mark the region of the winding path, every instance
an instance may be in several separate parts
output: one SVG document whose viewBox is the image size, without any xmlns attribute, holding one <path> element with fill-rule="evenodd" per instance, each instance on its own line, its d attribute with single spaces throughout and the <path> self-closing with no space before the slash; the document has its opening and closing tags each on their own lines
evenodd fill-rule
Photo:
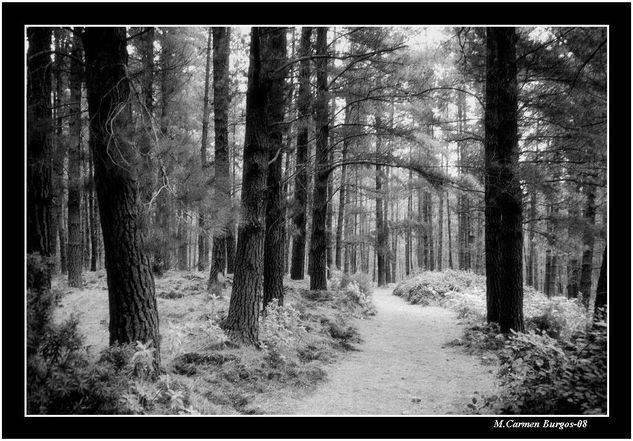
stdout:
<svg viewBox="0 0 633 441">
<path fill-rule="evenodd" d="M 391 293 L 392 289 L 384 288 L 373 291 L 373 297 L 378 313 L 371 320 L 358 320 L 358 327 L 364 342 L 358 346 L 359 352 L 350 352 L 341 360 L 327 367 L 328 380 L 313 393 L 301 398 L 289 398 L 275 410 L 275 414 L 320 415 L 430 415 L 464 414 L 466 405 L 476 392 L 492 393 L 495 389 L 494 366 L 483 366 L 477 357 L 465 354 L 459 348 L 443 347 L 444 344 L 460 336 L 462 329 L 454 312 L 440 307 L 411 305 Z"/>
</svg>

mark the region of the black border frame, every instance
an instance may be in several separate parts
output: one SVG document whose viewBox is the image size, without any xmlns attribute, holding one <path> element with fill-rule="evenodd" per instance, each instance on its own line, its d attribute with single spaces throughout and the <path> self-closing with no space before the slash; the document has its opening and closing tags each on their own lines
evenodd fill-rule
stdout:
<svg viewBox="0 0 633 441">
<path fill-rule="evenodd" d="M 630 244 L 631 126 L 631 3 L 242 3 L 2 3 L 3 99 L 3 222 L 3 335 L 2 406 L 3 438 L 392 438 L 631 438 L 631 304 L 630 291 L 631 249 L 624 245 L 622 254 L 619 244 Z M 494 420 L 543 421 L 542 417 L 503 416 L 497 417 L 322 417 L 224 416 L 192 417 L 176 422 L 168 417 L 51 417 L 24 417 L 24 399 L 23 278 L 11 276 L 24 273 L 24 260 L 15 258 L 9 239 L 16 239 L 16 247 L 24 249 L 24 235 L 15 234 L 25 228 L 24 193 L 14 191 L 15 182 L 24 182 L 24 69 L 15 68 L 23 64 L 25 49 L 24 26 L 28 24 L 70 24 L 154 24 L 224 25 L 277 24 L 310 25 L 373 24 L 396 25 L 422 24 L 471 25 L 482 24 L 609 25 L 609 65 L 610 86 L 609 109 L 610 145 L 617 158 L 610 157 L 610 195 L 612 199 L 609 227 L 617 242 L 609 247 L 611 300 L 616 306 L 610 308 L 610 416 L 582 417 L 589 421 L 586 429 L 524 429 L 493 428 Z M 551 416 L 550 421 L 578 421 L 576 417 L 571 418 Z M 255 418 L 248 423 L 230 418 Z"/>
</svg>

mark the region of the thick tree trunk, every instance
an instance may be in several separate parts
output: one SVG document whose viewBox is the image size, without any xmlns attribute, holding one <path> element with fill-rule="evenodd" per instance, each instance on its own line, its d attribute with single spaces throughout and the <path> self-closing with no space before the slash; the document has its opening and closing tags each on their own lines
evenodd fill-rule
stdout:
<svg viewBox="0 0 633 441">
<path fill-rule="evenodd" d="M 68 281 L 69 287 L 82 287 L 82 257 L 81 208 L 82 187 L 81 182 L 81 154 L 82 150 L 81 143 L 81 106 L 82 66 L 79 61 L 82 57 L 82 52 L 80 44 L 80 37 L 74 36 L 70 74 L 70 98 L 69 111 L 70 115 L 69 130 L 70 134 L 69 149 L 68 176 Z"/>
<path fill-rule="evenodd" d="M 586 196 L 587 200 L 583 215 L 585 222 L 585 228 L 583 232 L 583 248 L 580 281 L 580 291 L 582 294 L 582 301 L 584 306 L 588 308 L 591 295 L 593 265 L 594 231 L 596 211 L 595 204 L 595 187 L 592 185 L 586 185 Z"/>
<path fill-rule="evenodd" d="M 327 61 L 325 57 L 327 53 L 327 27 L 319 27 L 317 31 L 316 53 L 319 57 L 316 61 L 317 90 L 315 123 L 316 129 L 316 145 L 315 180 L 313 198 L 312 230 L 310 248 L 310 290 L 327 290 L 326 263 L 327 238 L 326 234 L 327 194 L 328 177 L 330 173 L 329 163 L 328 146 L 329 131 L 328 118 Z"/>
<path fill-rule="evenodd" d="M 299 55 L 302 59 L 299 70 L 298 113 L 298 123 L 297 132 L 295 189 L 293 213 L 293 221 L 296 231 L 293 241 L 291 264 L 291 279 L 300 280 L 304 278 L 306 239 L 307 188 L 308 184 L 308 157 L 307 153 L 308 149 L 309 127 L 311 101 L 310 84 L 310 61 L 307 57 L 311 54 L 311 41 L 312 27 L 303 27 L 302 31 Z"/>
<path fill-rule="evenodd" d="M 51 257 L 51 242 L 54 232 L 50 230 L 52 219 L 52 175 L 51 112 L 49 103 L 51 88 L 50 58 L 51 29 L 42 27 L 27 27 L 27 34 L 29 45 L 27 56 L 27 216 L 27 254 L 38 254 L 43 257 Z M 50 289 L 50 271 L 43 271 L 42 279 L 38 277 L 37 286 L 30 286 L 36 289 Z"/>
<path fill-rule="evenodd" d="M 267 84 L 267 105 L 268 162 L 266 222 L 266 230 L 264 252 L 264 266 L 263 305 L 264 309 L 273 299 L 277 299 L 281 306 L 283 303 L 284 295 L 283 286 L 284 264 L 285 234 L 285 215 L 283 207 L 282 190 L 282 156 L 283 145 L 285 101 L 285 80 L 288 69 L 283 67 L 287 60 L 286 47 L 286 30 L 282 28 L 273 28 L 266 34 L 266 51 L 262 52 L 262 56 L 269 60 L 268 65 L 271 72 Z"/>
<path fill-rule="evenodd" d="M 225 328 L 230 338 L 238 342 L 254 345 L 259 341 L 259 326 L 258 322 L 263 286 L 264 249 L 266 202 L 266 182 L 268 169 L 267 126 L 266 111 L 268 94 L 266 89 L 268 72 L 262 55 L 270 51 L 264 46 L 272 40 L 264 37 L 270 29 L 253 27 L 251 31 L 250 55 L 246 104 L 246 121 L 241 201 L 242 213 L 238 234 L 234 281 L 228 315 L 225 324 Z"/>
<path fill-rule="evenodd" d="M 201 145 L 201 166 L 205 175 L 207 168 L 207 153 L 210 109 L 209 108 L 210 73 L 211 69 L 212 35 L 211 27 L 208 30 L 206 53 L 205 82 L 204 88 L 203 109 Z M 206 271 L 209 263 L 209 248 L 207 232 L 205 230 L 205 211 L 204 204 L 200 205 L 198 219 L 198 271 Z"/>
<path fill-rule="evenodd" d="M 516 36 L 514 28 L 487 28 L 486 106 L 485 111 L 485 154 L 486 174 L 485 191 L 486 213 L 486 265 L 488 322 L 498 322 L 502 333 L 507 333 L 512 329 L 518 332 L 524 331 L 523 310 L 522 256 L 523 239 L 522 232 L 522 197 L 519 179 L 515 172 L 518 162 L 517 97 L 518 91 L 516 73 Z"/>
<path fill-rule="evenodd" d="M 229 90 L 229 55 L 230 29 L 225 27 L 213 27 L 213 79 L 214 101 L 215 159 L 215 194 L 214 201 L 215 205 L 227 213 L 231 205 L 231 188 L 229 159 L 228 130 Z M 221 294 L 221 289 L 224 285 L 224 276 L 227 264 L 227 243 L 226 239 L 228 231 L 232 228 L 232 221 L 227 214 L 226 219 L 220 219 L 222 223 L 220 230 L 214 234 L 213 243 L 213 258 L 209 278 L 209 287 L 214 293 Z"/>
<path fill-rule="evenodd" d="M 153 344 L 155 367 L 160 367 L 160 353 L 159 320 L 155 295 L 154 279 L 150 267 L 150 260 L 145 251 L 143 235 L 139 227 L 141 214 L 137 175 L 138 153 L 131 143 L 133 127 L 131 123 L 130 90 L 126 73 L 127 57 L 125 28 L 87 27 L 83 35 L 83 43 L 86 61 L 86 80 L 90 120 L 90 140 L 95 166 L 95 179 L 103 234 L 108 285 L 110 318 L 109 322 L 110 344 L 142 342 Z M 111 145 L 116 145 L 117 149 L 113 151 Z"/>
</svg>

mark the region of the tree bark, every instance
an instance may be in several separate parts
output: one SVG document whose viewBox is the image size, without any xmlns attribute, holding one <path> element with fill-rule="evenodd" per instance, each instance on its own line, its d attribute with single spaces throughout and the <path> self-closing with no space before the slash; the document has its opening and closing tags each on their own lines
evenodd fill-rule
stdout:
<svg viewBox="0 0 633 441">
<path fill-rule="evenodd" d="M 583 233 L 583 248 L 580 281 L 580 291 L 582 294 L 582 301 L 584 306 L 588 308 L 591 295 L 593 265 L 594 231 L 596 211 L 595 204 L 595 187 L 592 185 L 587 185 L 585 191 L 587 200 L 584 212 L 585 227 Z"/>
<path fill-rule="evenodd" d="M 227 212 L 231 205 L 230 195 L 231 191 L 230 170 L 228 154 L 228 128 L 229 92 L 229 55 L 230 29 L 225 27 L 213 27 L 213 79 L 214 101 L 215 159 L 215 193 L 214 204 Z M 220 215 L 221 219 L 220 231 L 214 234 L 213 240 L 212 263 L 209 278 L 209 286 L 216 294 L 221 294 L 221 289 L 224 285 L 224 276 L 227 264 L 227 234 L 232 228 L 232 221 L 228 215 Z"/>
<path fill-rule="evenodd" d="M 272 41 L 263 35 L 269 31 L 265 28 L 252 27 L 251 32 L 250 54 L 246 103 L 246 121 L 241 201 L 242 213 L 238 236 L 234 281 L 228 315 L 225 324 L 225 329 L 232 340 L 253 345 L 259 341 L 259 326 L 258 322 L 263 286 L 263 272 L 266 202 L 266 183 L 268 167 L 267 125 L 266 112 L 268 94 L 266 88 L 267 74 L 265 60 L 261 55 L 269 52 L 264 46 Z"/>
<path fill-rule="evenodd" d="M 336 241 L 335 252 L 335 265 L 338 270 L 342 270 L 343 233 L 346 229 L 344 227 L 346 223 L 345 213 L 347 201 L 347 167 L 345 164 L 347 157 L 348 144 L 349 142 L 346 138 L 343 143 L 342 158 L 343 164 L 341 168 L 341 179 L 339 193 L 339 206 L 337 216 Z M 346 121 L 348 117 L 349 112 L 346 108 Z"/>
<path fill-rule="evenodd" d="M 81 182 L 81 116 L 81 91 L 83 71 L 79 61 L 82 57 L 82 50 L 80 44 L 80 37 L 74 35 L 70 73 L 70 100 L 69 109 L 70 117 L 69 128 L 70 136 L 69 147 L 68 178 L 68 281 L 69 287 L 82 287 L 82 255 L 81 210 L 82 187 Z"/>
<path fill-rule="evenodd" d="M 63 138 L 63 124 L 65 117 L 63 96 L 66 85 L 67 58 L 59 54 L 68 50 L 66 45 L 65 30 L 60 28 L 54 30 L 55 50 L 59 53 L 55 55 L 54 69 L 55 73 L 54 80 L 54 109 L 52 113 L 54 133 L 52 137 L 53 158 L 52 167 L 53 176 L 52 192 L 53 198 L 51 224 L 50 228 L 51 234 L 51 257 L 56 256 L 59 249 L 59 268 L 62 274 L 67 274 L 67 242 L 64 212 L 64 163 L 68 148 L 68 144 Z M 59 248 L 57 248 L 57 241 L 59 237 Z"/>
<path fill-rule="evenodd" d="M 530 228 L 528 235 L 529 247 L 529 257 L 527 271 L 527 284 L 537 289 L 538 286 L 537 267 L 536 245 L 535 241 L 534 232 L 535 227 L 532 223 L 529 228 Z M 536 193 L 533 189 L 530 193 L 530 218 L 534 223 L 537 215 Z"/>
<path fill-rule="evenodd" d="M 268 167 L 267 185 L 266 230 L 264 252 L 264 266 L 263 305 L 264 309 L 273 299 L 277 299 L 280 305 L 283 305 L 284 295 L 283 285 L 284 265 L 285 233 L 285 216 L 282 195 L 282 164 L 283 136 L 285 131 L 284 116 L 286 101 L 285 81 L 288 69 L 283 67 L 287 62 L 286 45 L 286 30 L 282 28 L 270 28 L 267 33 L 264 46 L 267 50 L 261 54 L 266 58 L 270 73 L 267 79 L 267 115 Z"/>
<path fill-rule="evenodd" d="M 146 253 L 140 224 L 141 210 L 139 198 L 137 169 L 139 160 L 138 153 L 130 142 L 134 129 L 131 123 L 130 88 L 126 74 L 127 54 L 125 28 L 103 27 L 87 27 L 83 34 L 83 44 L 86 62 L 86 80 L 90 121 L 90 140 L 95 166 L 95 178 L 104 242 L 105 257 L 108 285 L 110 318 L 109 322 L 110 344 L 142 342 L 153 344 L 156 373 L 160 365 L 160 347 L 159 324 L 153 276 L 150 267 L 150 259 Z"/>
<path fill-rule="evenodd" d="M 312 230 L 310 248 L 310 290 L 327 290 L 326 263 L 326 257 L 327 239 L 326 235 L 327 193 L 328 178 L 330 171 L 329 165 L 328 144 L 329 133 L 328 114 L 327 65 L 327 27 L 318 27 L 317 32 L 316 53 L 318 57 L 316 61 L 317 90 L 315 123 L 316 129 L 316 145 L 315 180 L 313 198 Z"/>
<path fill-rule="evenodd" d="M 598 280 L 594 307 L 594 311 L 598 311 L 598 309 L 607 306 L 607 247 L 605 244 L 602 261 L 600 273 Z"/>
<path fill-rule="evenodd" d="M 307 57 L 311 54 L 311 43 L 312 27 L 303 27 L 302 31 L 299 54 L 302 59 L 299 69 L 298 114 L 298 124 L 297 131 L 295 188 L 293 214 L 293 221 L 296 231 L 293 241 L 291 264 L 291 279 L 300 280 L 304 278 L 306 242 L 306 222 L 308 174 L 307 170 L 308 162 L 308 145 L 311 98 L 310 85 L 310 61 Z"/>
<path fill-rule="evenodd" d="M 524 332 L 523 309 L 522 257 L 523 238 L 522 231 L 522 196 L 519 178 L 515 172 L 518 162 L 517 96 L 518 92 L 516 73 L 516 38 L 515 29 L 511 27 L 487 28 L 486 106 L 485 111 L 485 158 L 486 172 L 485 191 L 486 213 L 486 266 L 488 322 L 498 322 L 501 332 L 506 333 L 512 329 L 518 332 Z"/>
<path fill-rule="evenodd" d="M 52 173 L 51 112 L 49 102 L 51 90 L 51 74 L 50 70 L 51 58 L 49 54 L 51 43 L 51 29 L 42 27 L 27 27 L 27 34 L 29 45 L 27 56 L 27 215 L 27 254 L 38 254 L 43 257 L 51 257 L 51 238 L 55 234 L 51 231 L 52 213 Z M 38 286 L 32 287 L 39 289 L 50 289 L 50 271 L 43 271 L 42 278 L 38 278 Z"/>
<path fill-rule="evenodd" d="M 382 184 L 382 168 L 380 165 L 376 165 L 376 176 L 375 180 L 376 200 L 375 212 L 376 216 L 376 248 L 377 276 L 376 278 L 378 287 L 386 286 L 386 277 L 385 254 L 387 245 L 385 236 L 383 207 Z M 377 143 L 377 154 L 379 149 L 379 143 Z"/>
<path fill-rule="evenodd" d="M 201 140 L 201 166 L 204 174 L 206 175 L 207 165 L 207 156 L 209 117 L 210 110 L 209 105 L 210 74 L 211 68 L 212 36 L 212 31 L 210 27 L 207 32 L 206 62 L 205 73 L 205 79 L 203 105 L 202 131 Z M 208 237 L 205 228 L 205 212 L 204 204 L 200 205 L 198 219 L 198 271 L 206 271 L 209 263 L 209 250 Z"/>
<path fill-rule="evenodd" d="M 88 196 L 90 232 L 91 234 L 90 238 L 91 248 L 91 258 L 90 271 L 97 271 L 97 265 L 100 261 L 100 250 L 98 224 L 98 212 L 97 203 L 95 203 L 95 193 L 94 170 L 94 162 L 92 158 L 92 153 L 88 151 L 89 160 L 88 169 Z"/>
</svg>

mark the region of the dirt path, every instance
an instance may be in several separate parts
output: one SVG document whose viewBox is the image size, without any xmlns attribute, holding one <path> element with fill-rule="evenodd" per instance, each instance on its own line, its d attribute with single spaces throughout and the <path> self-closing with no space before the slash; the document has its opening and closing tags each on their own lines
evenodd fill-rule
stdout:
<svg viewBox="0 0 633 441">
<path fill-rule="evenodd" d="M 300 399 L 290 399 L 273 412 L 283 414 L 312 415 L 424 415 L 463 414 L 475 391 L 489 393 L 495 389 L 494 366 L 483 366 L 477 357 L 466 355 L 457 348 L 441 346 L 461 335 L 461 327 L 452 311 L 438 307 L 423 307 L 407 303 L 402 299 L 391 294 L 392 289 L 376 289 L 373 296 L 378 313 L 373 319 L 358 321 L 358 328 L 364 341 L 359 347 L 360 351 L 350 353 L 343 359 L 327 368 L 328 380 L 312 394 Z"/>
</svg>

